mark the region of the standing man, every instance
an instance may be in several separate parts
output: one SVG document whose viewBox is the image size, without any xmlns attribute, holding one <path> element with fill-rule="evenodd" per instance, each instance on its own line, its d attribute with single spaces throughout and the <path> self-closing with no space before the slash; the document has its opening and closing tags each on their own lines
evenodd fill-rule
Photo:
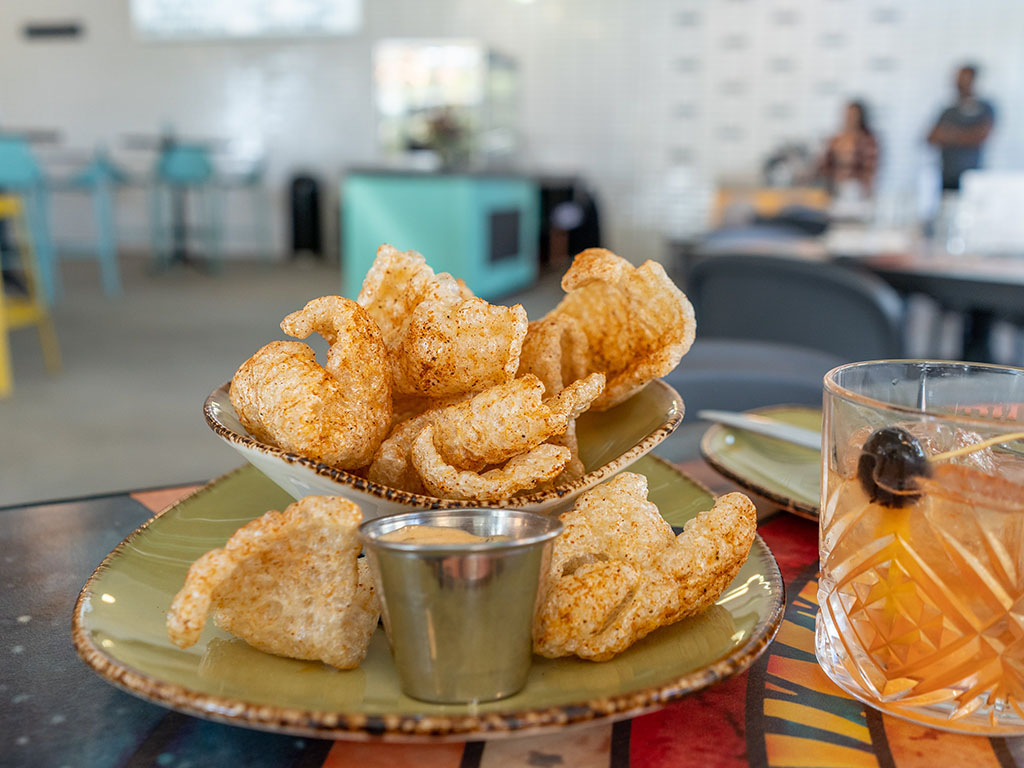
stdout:
<svg viewBox="0 0 1024 768">
<path fill-rule="evenodd" d="M 928 136 L 928 142 L 941 150 L 942 190 L 959 190 L 961 173 L 967 170 L 979 168 L 981 164 L 981 148 L 991 132 L 994 125 L 995 114 L 992 105 L 974 95 L 974 84 L 977 74 L 977 66 L 965 65 L 958 70 L 956 78 L 957 102 L 943 111 Z"/>
</svg>

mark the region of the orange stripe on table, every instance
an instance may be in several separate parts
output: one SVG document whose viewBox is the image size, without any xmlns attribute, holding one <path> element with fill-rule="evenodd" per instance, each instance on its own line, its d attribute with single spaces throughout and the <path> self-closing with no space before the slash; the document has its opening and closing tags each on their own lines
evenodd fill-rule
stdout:
<svg viewBox="0 0 1024 768">
<path fill-rule="evenodd" d="M 459 768 L 465 744 L 460 743 L 422 744 L 399 744 L 376 742 L 355 742 L 337 741 L 329 752 L 323 764 L 323 768 Z"/>
<path fill-rule="evenodd" d="M 977 768 L 997 768 L 1001 765 L 988 739 L 940 731 L 887 715 L 882 718 L 889 748 L 894 763 L 901 768 L 933 768 L 937 766 L 953 765 L 952 759 L 955 755 L 955 764 Z"/>
<path fill-rule="evenodd" d="M 818 605 L 817 595 L 818 591 L 818 583 L 817 579 L 811 579 L 804 585 L 799 594 L 800 597 L 815 606 Z"/>
<path fill-rule="evenodd" d="M 815 646 L 813 630 L 790 621 L 784 621 L 780 627 L 776 637 L 777 642 L 790 647 L 806 651 L 813 653 Z"/>
<path fill-rule="evenodd" d="M 132 493 L 131 497 L 154 513 L 160 511 L 202 487 L 200 484 Z"/>
<path fill-rule="evenodd" d="M 877 768 L 878 762 L 873 753 L 805 738 L 776 734 L 767 734 L 765 740 L 767 764 L 775 768 Z"/>
<path fill-rule="evenodd" d="M 852 698 L 829 679 L 816 662 L 804 661 L 777 656 L 771 656 L 768 662 L 767 669 L 768 674 L 777 676 L 784 681 L 795 683 L 818 692 L 845 698 Z"/>
</svg>

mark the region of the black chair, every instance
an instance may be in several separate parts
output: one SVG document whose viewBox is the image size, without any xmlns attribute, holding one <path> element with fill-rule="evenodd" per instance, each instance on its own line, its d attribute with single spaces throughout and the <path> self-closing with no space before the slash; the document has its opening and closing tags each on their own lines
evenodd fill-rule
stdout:
<svg viewBox="0 0 1024 768">
<path fill-rule="evenodd" d="M 740 411 L 768 405 L 791 404 L 821 407 L 823 376 L 832 368 L 844 362 L 842 358 L 821 351 L 768 342 L 709 339 L 700 337 L 675 370 L 664 379 L 682 395 L 685 406 L 684 422 L 674 434 L 654 451 L 670 461 L 685 461 L 697 458 L 699 441 L 709 424 L 697 418 L 698 412 L 705 409 Z M 698 336 L 702 332 L 698 322 Z"/>
<path fill-rule="evenodd" d="M 688 284 L 688 294 L 695 307 L 699 339 L 726 338 L 776 342 L 824 351 L 847 361 L 902 357 L 904 348 L 904 305 L 898 293 L 878 277 L 854 268 L 821 262 L 753 255 L 718 255 L 699 260 L 693 267 Z"/>
</svg>

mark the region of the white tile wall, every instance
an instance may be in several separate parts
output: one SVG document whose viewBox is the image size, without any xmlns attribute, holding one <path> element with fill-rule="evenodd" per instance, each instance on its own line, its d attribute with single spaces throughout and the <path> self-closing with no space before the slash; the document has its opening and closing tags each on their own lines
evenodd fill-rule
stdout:
<svg viewBox="0 0 1024 768">
<path fill-rule="evenodd" d="M 283 226 L 285 177 L 297 168 L 312 168 L 333 182 L 348 164 L 370 160 L 375 152 L 369 62 L 373 41 L 387 36 L 478 37 L 519 59 L 523 78 L 522 126 L 529 165 L 550 170 L 578 171 L 592 180 L 602 199 L 612 246 L 635 259 L 661 255 L 661 232 L 686 230 L 707 197 L 701 187 L 723 178 L 753 179 L 767 152 L 784 140 L 802 140 L 816 147 L 836 127 L 843 100 L 858 95 L 870 103 L 883 148 L 882 186 L 907 191 L 932 157 L 922 140 L 939 108 L 950 98 L 952 70 L 965 57 L 982 63 L 981 91 L 995 102 L 1000 120 L 987 152 L 989 166 L 1024 168 L 1024 4 L 1016 0 L 446 0 L 366 0 L 364 30 L 354 37 L 329 40 L 147 45 L 131 38 L 126 0 L 2 0 L 0 10 L 0 123 L 53 126 L 62 129 L 70 145 L 84 148 L 105 140 L 114 146 L 125 131 L 153 131 L 168 118 L 183 132 L 245 139 L 266 147 Z M 80 42 L 23 42 L 19 31 L 26 20 L 81 18 L 87 31 Z M 144 233 L 144 209 L 139 198 L 124 200 L 121 224 L 128 238 Z M 80 226 L 69 213 L 61 226 Z"/>
</svg>

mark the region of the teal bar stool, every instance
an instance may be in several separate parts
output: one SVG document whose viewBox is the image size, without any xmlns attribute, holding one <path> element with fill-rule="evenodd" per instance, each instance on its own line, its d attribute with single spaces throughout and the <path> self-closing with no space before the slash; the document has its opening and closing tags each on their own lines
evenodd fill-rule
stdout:
<svg viewBox="0 0 1024 768">
<path fill-rule="evenodd" d="M 270 196 L 265 183 L 266 161 L 261 158 L 248 167 L 245 171 L 222 179 L 220 186 L 225 196 L 233 192 L 242 194 L 247 205 L 249 214 L 248 227 L 243 229 L 242 234 L 247 236 L 259 255 L 272 256 L 275 250 L 271 229 L 272 213 Z"/>
<path fill-rule="evenodd" d="M 39 284 L 47 303 L 54 304 L 61 291 L 60 279 L 56 263 L 56 256 L 51 234 L 49 215 L 49 204 L 44 176 L 27 142 L 17 137 L 0 135 L 0 188 L 20 198 L 29 235 L 34 243 Z"/>
<path fill-rule="evenodd" d="M 114 200 L 117 186 L 124 183 L 128 177 L 115 166 L 105 148 L 100 146 L 89 164 L 73 176 L 66 184 L 55 186 L 90 193 L 95 224 L 95 242 L 90 244 L 60 243 L 57 247 L 61 257 L 96 257 L 100 265 L 102 283 L 105 294 L 112 297 L 121 295 L 122 288 L 118 258 L 114 208 Z"/>
<path fill-rule="evenodd" d="M 208 149 L 204 146 L 179 143 L 168 140 L 159 155 L 151 198 L 151 233 L 153 253 L 158 267 L 165 268 L 175 264 L 188 264 L 193 261 L 188 251 L 189 232 L 197 233 L 204 246 L 204 254 L 213 268 L 220 265 L 222 218 L 220 197 L 213 182 L 214 171 Z M 191 190 L 199 200 L 200 220 L 198 226 L 191 226 L 188 221 L 188 194 Z"/>
</svg>

